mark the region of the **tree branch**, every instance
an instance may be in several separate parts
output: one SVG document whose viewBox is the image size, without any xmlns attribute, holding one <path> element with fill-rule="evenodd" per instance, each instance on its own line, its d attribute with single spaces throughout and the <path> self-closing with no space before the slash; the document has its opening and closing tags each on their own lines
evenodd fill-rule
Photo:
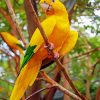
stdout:
<svg viewBox="0 0 100 100">
<path fill-rule="evenodd" d="M 6 83 L 11 85 L 14 86 L 14 84 L 5 79 L 2 79 L 0 76 L 0 80 L 6 82 Z"/>
<path fill-rule="evenodd" d="M 84 56 L 97 51 L 100 51 L 100 47 L 98 47 L 96 48 L 91 50 L 87 52 L 83 53 L 69 59 L 78 58 L 82 56 Z"/>
<path fill-rule="evenodd" d="M 56 82 L 52 79 L 43 71 L 41 71 L 41 75 L 43 76 L 44 80 L 45 81 L 49 83 L 53 86 L 57 87 L 59 90 L 68 95 L 76 100 L 83 100 L 81 98 L 69 91 Z"/>
<path fill-rule="evenodd" d="M 28 100 L 33 96 L 47 89 L 50 89 L 54 87 L 55 86 L 51 86 L 44 88 L 37 91 L 32 94 L 25 99 L 26 100 Z"/>
<path fill-rule="evenodd" d="M 35 26 L 33 19 L 30 17 L 32 17 L 30 11 L 32 8 L 31 8 L 27 5 L 29 5 L 28 2 L 29 4 L 28 0 L 24 0 L 24 7 L 26 14 L 27 21 L 27 25 L 28 31 L 29 39 L 31 39 L 31 37 L 33 34 L 36 28 L 36 24 Z M 32 4 L 34 5 L 32 5 L 34 8 L 37 13 L 36 5 L 35 1 L 37 0 L 31 0 L 33 1 Z"/>
<path fill-rule="evenodd" d="M 5 52 L 7 51 L 5 50 L 0 47 L 0 51 L 7 55 L 8 57 L 9 55 L 12 59 L 13 57 L 9 52 Z"/>
<path fill-rule="evenodd" d="M 56 92 L 57 88 L 58 87 L 53 87 L 55 88 L 50 89 L 45 95 L 43 98 L 43 100 L 52 100 Z M 61 78 L 61 72 L 58 66 L 56 64 L 56 67 L 54 71 L 54 75 L 53 80 L 58 83 L 60 82 Z"/>
<path fill-rule="evenodd" d="M 17 36 L 17 33 L 16 35 L 17 31 L 15 27 L 15 25 L 10 16 L 3 8 L 0 8 L 0 12 L 6 19 L 11 27 L 13 31 L 12 34 L 15 36 Z"/>
<path fill-rule="evenodd" d="M 19 70 L 19 66 L 20 58 L 16 53 L 12 51 L 12 48 L 11 50 L 15 55 L 16 56 L 12 56 L 9 52 L 6 52 L 8 51 L 2 48 L 0 48 L 0 51 L 7 55 L 8 56 L 9 56 L 14 59 L 16 66 L 16 73 L 18 76 Z"/>
<path fill-rule="evenodd" d="M 93 76 L 94 74 L 94 72 L 96 68 L 97 64 L 99 64 L 100 63 L 100 59 L 99 58 L 96 62 L 91 68 L 93 68 L 91 75 Z"/>
<path fill-rule="evenodd" d="M 19 24 L 16 18 L 16 16 L 12 7 L 10 0 L 5 0 L 7 6 L 12 19 L 15 24 L 15 25 L 20 37 L 26 47 L 26 42 L 24 38 L 23 34 L 20 27 L 19 28 Z"/>
<path fill-rule="evenodd" d="M 42 79 L 42 80 L 47 82 L 48 83 L 52 85 L 45 88 L 39 90 L 27 97 L 25 100 L 29 100 L 30 98 L 38 93 L 47 89 L 51 89 L 56 87 L 58 89 L 64 93 L 68 95 L 76 100 L 83 100 L 81 98 L 69 91 L 60 85 L 52 79 L 43 71 L 41 71 L 41 74 L 43 78 Z"/>
</svg>

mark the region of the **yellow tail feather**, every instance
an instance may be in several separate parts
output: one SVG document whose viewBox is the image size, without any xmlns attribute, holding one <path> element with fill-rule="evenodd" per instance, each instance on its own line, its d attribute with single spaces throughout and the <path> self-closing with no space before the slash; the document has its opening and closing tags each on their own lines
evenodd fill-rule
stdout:
<svg viewBox="0 0 100 100">
<path fill-rule="evenodd" d="M 31 59 L 23 69 L 22 69 L 20 74 L 17 79 L 13 90 L 11 95 L 10 100 L 20 100 L 26 90 L 29 85 L 30 84 L 34 83 L 35 80 L 37 76 L 41 66 L 41 61 L 42 60 L 38 59 L 39 58 L 35 56 L 34 58 L 34 55 Z"/>
</svg>

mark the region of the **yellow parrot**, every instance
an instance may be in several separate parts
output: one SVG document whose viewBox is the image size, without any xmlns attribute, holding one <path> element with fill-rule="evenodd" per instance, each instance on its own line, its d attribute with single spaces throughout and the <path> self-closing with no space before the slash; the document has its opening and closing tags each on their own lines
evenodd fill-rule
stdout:
<svg viewBox="0 0 100 100">
<path fill-rule="evenodd" d="M 24 55 L 23 48 L 24 50 L 24 48 L 18 39 L 9 33 L 7 32 L 0 32 L 0 35 L 4 41 L 5 42 L 6 42 L 9 47 L 14 50 L 14 51 L 19 50 L 20 53 Z"/>
<path fill-rule="evenodd" d="M 70 27 L 68 18 L 68 14 L 65 7 L 64 6 L 59 0 L 41 0 L 40 3 L 41 6 L 47 17 L 41 24 L 50 42 L 54 44 L 54 52 L 58 52 L 60 56 L 63 55 L 71 50 L 74 46 L 76 42 L 78 36 L 76 31 L 70 31 Z M 31 39 L 28 47 L 24 56 L 24 60 L 23 60 L 20 73 L 16 81 L 11 95 L 10 100 L 20 100 L 26 90 L 29 85 L 31 86 L 34 82 L 38 74 L 41 67 L 42 62 L 44 59 L 48 57 L 48 52 L 44 46 L 45 44 L 40 32 L 38 28 L 37 28 L 33 35 Z M 68 48 L 67 46 L 68 43 Z"/>
</svg>

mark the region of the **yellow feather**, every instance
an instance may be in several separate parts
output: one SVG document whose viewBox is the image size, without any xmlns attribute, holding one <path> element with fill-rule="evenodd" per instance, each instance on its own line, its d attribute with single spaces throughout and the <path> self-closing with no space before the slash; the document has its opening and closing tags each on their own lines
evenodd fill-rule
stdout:
<svg viewBox="0 0 100 100">
<path fill-rule="evenodd" d="M 63 55 L 62 56 L 66 54 L 71 51 L 74 47 L 77 41 L 78 37 L 78 32 L 74 30 L 71 30 L 69 35 L 70 36 L 66 38 L 59 53 L 61 54 L 59 55 Z"/>
<path fill-rule="evenodd" d="M 0 32 L 0 35 L 2 38 L 7 44 L 10 48 L 16 50 L 20 50 L 18 51 L 22 54 L 24 54 L 23 50 L 21 50 L 23 49 L 19 47 L 18 44 L 20 45 L 21 44 L 18 39 L 9 33 L 7 32 Z"/>
<path fill-rule="evenodd" d="M 20 44 L 20 43 L 17 38 L 16 38 L 9 33 L 7 32 L 0 32 L 0 34 L 4 39 L 7 43 Z"/>
<path fill-rule="evenodd" d="M 34 55 L 25 67 L 21 70 L 20 74 L 17 79 L 13 90 L 12 94 L 10 98 L 10 100 L 20 100 L 23 95 L 25 91 L 29 85 L 30 84 L 35 81 L 36 78 L 40 69 L 41 65 L 41 61 L 37 55 Z"/>
</svg>

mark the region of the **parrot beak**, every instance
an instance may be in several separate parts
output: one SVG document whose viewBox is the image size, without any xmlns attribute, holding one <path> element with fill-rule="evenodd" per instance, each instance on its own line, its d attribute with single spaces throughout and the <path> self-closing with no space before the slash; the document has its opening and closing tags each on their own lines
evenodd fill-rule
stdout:
<svg viewBox="0 0 100 100">
<path fill-rule="evenodd" d="M 54 10 L 52 6 L 50 4 L 46 3 L 40 3 L 40 5 L 43 10 L 46 14 L 50 15 L 54 14 Z"/>
<path fill-rule="evenodd" d="M 45 3 L 41 3 L 40 5 L 44 12 L 45 11 L 46 12 L 49 7 L 49 4 Z"/>
</svg>

